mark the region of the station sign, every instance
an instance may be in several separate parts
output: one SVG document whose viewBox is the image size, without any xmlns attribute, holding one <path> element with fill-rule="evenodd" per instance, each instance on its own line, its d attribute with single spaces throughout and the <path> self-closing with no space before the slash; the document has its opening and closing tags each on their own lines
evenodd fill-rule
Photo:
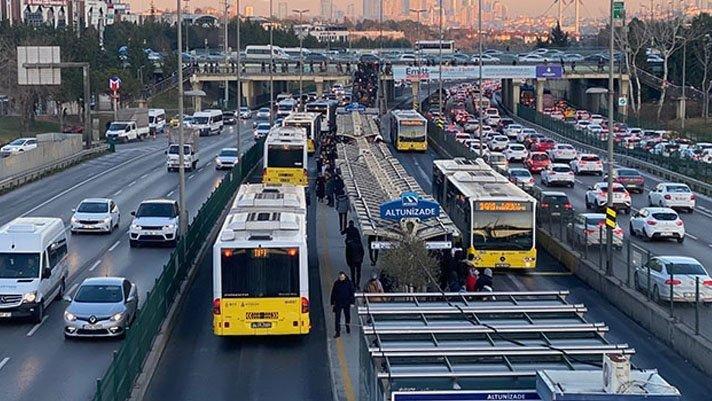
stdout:
<svg viewBox="0 0 712 401">
<path fill-rule="evenodd" d="M 563 68 L 559 65 L 537 65 L 536 68 L 536 78 L 544 78 L 555 79 L 562 78 L 563 74 Z"/>
<path fill-rule="evenodd" d="M 345 111 L 350 112 L 356 111 L 357 112 L 363 112 L 367 109 L 364 105 L 357 102 L 352 102 L 345 106 Z"/>
<path fill-rule="evenodd" d="M 395 221 L 399 221 L 410 218 L 416 218 L 422 220 L 426 220 L 438 217 L 440 213 L 440 206 L 437 202 L 423 198 L 418 194 L 414 192 L 405 192 L 397 199 L 385 202 L 380 205 L 380 217 L 385 220 Z"/>
<path fill-rule="evenodd" d="M 511 391 L 507 390 L 501 391 L 463 391 L 425 391 L 403 392 L 393 392 L 391 396 L 391 401 L 504 401 L 527 400 L 542 400 L 535 390 L 518 390 Z"/>
<path fill-rule="evenodd" d="M 517 66 L 509 65 L 484 65 L 482 68 L 482 75 L 483 79 L 529 79 L 542 78 L 555 79 L 562 78 L 563 74 L 563 69 L 558 65 L 521 65 Z M 393 80 L 398 81 L 407 80 L 411 81 L 430 80 L 436 80 L 440 79 L 440 66 L 418 66 L 420 67 L 397 65 L 392 67 L 393 73 Z M 462 66 L 442 66 L 442 80 L 466 80 L 479 79 L 480 70 L 478 65 L 464 65 Z"/>
</svg>

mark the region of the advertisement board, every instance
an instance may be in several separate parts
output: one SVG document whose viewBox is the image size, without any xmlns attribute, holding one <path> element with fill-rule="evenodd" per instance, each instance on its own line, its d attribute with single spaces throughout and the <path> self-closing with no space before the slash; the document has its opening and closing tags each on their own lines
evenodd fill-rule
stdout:
<svg viewBox="0 0 712 401">
<path fill-rule="evenodd" d="M 542 400 L 535 390 L 513 390 L 471 391 L 463 390 L 461 391 L 438 391 L 396 392 L 392 393 L 391 400 L 394 401 L 503 401 L 526 400 Z"/>
<path fill-rule="evenodd" d="M 544 78 L 553 79 L 562 78 L 563 74 L 563 69 L 557 65 L 485 65 L 482 69 L 482 75 L 483 79 L 525 79 Z M 392 67 L 394 81 L 411 80 L 438 80 L 440 76 L 439 66 L 408 66 L 396 65 Z M 461 66 L 442 66 L 442 80 L 470 80 L 479 78 L 479 66 L 473 65 L 465 65 Z"/>
</svg>

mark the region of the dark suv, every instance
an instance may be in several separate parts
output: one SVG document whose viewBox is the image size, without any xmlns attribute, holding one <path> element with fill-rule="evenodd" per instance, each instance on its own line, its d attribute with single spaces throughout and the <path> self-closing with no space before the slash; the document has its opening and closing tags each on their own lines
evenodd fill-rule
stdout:
<svg viewBox="0 0 712 401">
<path fill-rule="evenodd" d="M 538 197 L 539 201 L 538 208 L 540 212 L 540 220 L 542 217 L 546 219 L 550 217 L 554 219 L 569 220 L 573 217 L 574 209 L 566 193 L 557 191 L 541 191 Z"/>
</svg>

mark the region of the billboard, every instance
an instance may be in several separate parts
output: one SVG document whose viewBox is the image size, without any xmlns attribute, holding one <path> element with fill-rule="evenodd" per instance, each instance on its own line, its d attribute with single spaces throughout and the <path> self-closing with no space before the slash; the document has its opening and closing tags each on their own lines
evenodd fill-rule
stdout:
<svg viewBox="0 0 712 401">
<path fill-rule="evenodd" d="M 483 79 L 527 79 L 544 78 L 551 79 L 562 78 L 563 74 L 562 66 L 546 65 L 484 65 L 482 68 L 482 75 Z M 418 80 L 436 80 L 440 79 L 440 75 L 439 66 L 410 66 L 396 65 L 392 67 L 394 80 L 398 81 L 405 80 L 417 81 Z M 468 80 L 479 79 L 479 66 L 475 65 L 464 65 L 460 66 L 442 66 L 442 80 Z"/>
<path fill-rule="evenodd" d="M 526 400 L 541 400 L 536 390 L 507 390 L 477 391 L 461 390 L 459 391 L 432 391 L 394 392 L 391 396 L 391 401 L 503 401 Z"/>
<path fill-rule="evenodd" d="M 25 0 L 25 5 L 32 6 L 41 6 L 45 7 L 50 6 L 65 6 L 68 4 L 68 0 Z"/>
</svg>

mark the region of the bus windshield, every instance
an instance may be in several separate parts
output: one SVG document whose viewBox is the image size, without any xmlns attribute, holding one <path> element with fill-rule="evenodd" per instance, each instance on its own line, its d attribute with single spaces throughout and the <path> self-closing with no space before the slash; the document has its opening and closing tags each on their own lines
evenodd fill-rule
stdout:
<svg viewBox="0 0 712 401">
<path fill-rule="evenodd" d="M 268 149 L 267 159 L 268 167 L 285 168 L 304 168 L 303 153 L 303 148 L 301 147 L 276 145 L 274 146 L 270 145 Z"/>
<path fill-rule="evenodd" d="M 422 142 L 426 140 L 425 124 L 415 125 L 414 126 L 414 122 L 410 122 L 407 124 L 399 123 L 399 140 L 405 142 Z"/>
<path fill-rule="evenodd" d="M 530 250 L 534 246 L 533 239 L 533 217 L 531 211 L 513 212 L 509 211 L 501 212 L 489 212 L 477 211 L 473 216 L 472 224 L 473 246 L 476 250 Z"/>
<path fill-rule="evenodd" d="M 39 277 L 40 259 L 40 253 L 0 253 L 0 279 L 34 279 Z"/>
<path fill-rule="evenodd" d="M 221 283 L 222 297 L 226 298 L 247 297 L 294 297 L 299 296 L 299 252 L 297 248 L 252 248 L 250 249 L 223 249 L 221 253 Z"/>
</svg>

